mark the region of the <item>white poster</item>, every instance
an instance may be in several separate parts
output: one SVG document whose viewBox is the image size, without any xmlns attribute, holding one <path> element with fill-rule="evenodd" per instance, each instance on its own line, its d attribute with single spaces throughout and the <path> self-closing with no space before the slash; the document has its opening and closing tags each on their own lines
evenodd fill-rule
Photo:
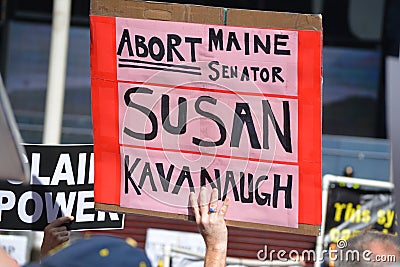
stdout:
<svg viewBox="0 0 400 267">
<path fill-rule="evenodd" d="M 152 229 L 147 229 L 145 250 L 153 266 L 157 267 L 163 259 L 164 253 L 164 248 L 167 244 L 171 247 L 182 249 L 203 255 L 205 255 L 206 247 L 202 236 L 198 233 L 165 230 L 161 229 Z M 173 252 L 171 254 L 171 267 L 203 267 L 203 261 L 195 257 Z"/>
<path fill-rule="evenodd" d="M 28 239 L 26 236 L 14 235 L 0 235 L 0 247 L 3 249 L 13 258 L 21 265 L 25 264 L 27 261 L 28 252 L 27 249 Z"/>
</svg>

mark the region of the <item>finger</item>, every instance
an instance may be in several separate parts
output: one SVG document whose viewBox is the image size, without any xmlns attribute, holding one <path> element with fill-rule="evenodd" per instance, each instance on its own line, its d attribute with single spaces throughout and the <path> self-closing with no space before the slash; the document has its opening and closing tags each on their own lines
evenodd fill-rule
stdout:
<svg viewBox="0 0 400 267">
<path fill-rule="evenodd" d="M 69 237 L 70 236 L 70 232 L 68 231 L 61 231 L 57 233 L 57 236 L 61 237 L 68 236 Z"/>
<path fill-rule="evenodd" d="M 220 215 L 224 217 L 227 211 L 228 207 L 230 203 L 230 199 L 228 198 L 227 197 L 224 201 L 222 206 L 219 211 L 219 215 Z"/>
<path fill-rule="evenodd" d="M 201 216 L 208 214 L 209 204 L 208 206 L 207 196 L 207 192 L 206 187 L 202 186 L 200 191 L 199 198 L 200 208 L 200 212 Z"/>
<path fill-rule="evenodd" d="M 74 220 L 74 217 L 72 216 L 62 216 L 64 217 L 60 217 L 55 220 L 49 224 L 52 227 L 57 227 L 62 225 L 66 223 L 68 223 Z"/>
<path fill-rule="evenodd" d="M 61 226 L 59 227 L 53 228 L 53 231 L 56 233 L 61 232 L 65 232 L 63 231 L 68 232 L 68 230 L 66 226 Z"/>
<path fill-rule="evenodd" d="M 69 240 L 69 236 L 64 236 L 62 237 L 61 237 L 57 240 L 61 243 L 60 244 L 65 242 Z"/>
<path fill-rule="evenodd" d="M 189 199 L 190 199 L 190 203 L 194 213 L 196 221 L 196 223 L 199 223 L 200 221 L 200 217 L 199 208 L 198 204 L 196 200 L 195 194 L 194 192 L 190 192 Z"/>
<path fill-rule="evenodd" d="M 214 209 L 216 211 L 218 207 L 218 191 L 215 187 L 212 191 L 210 201 L 210 208 Z"/>
</svg>

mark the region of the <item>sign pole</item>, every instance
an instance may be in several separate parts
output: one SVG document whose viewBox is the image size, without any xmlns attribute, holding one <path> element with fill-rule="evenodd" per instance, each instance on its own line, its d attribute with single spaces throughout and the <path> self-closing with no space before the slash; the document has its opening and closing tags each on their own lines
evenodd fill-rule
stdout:
<svg viewBox="0 0 400 267">
<path fill-rule="evenodd" d="M 44 144 L 59 144 L 61 140 L 62 120 L 64 102 L 65 86 L 67 59 L 69 30 L 71 7 L 71 0 L 54 0 L 53 6 L 52 27 L 49 64 L 47 89 L 46 94 L 46 102 L 44 118 L 43 141 Z M 34 247 L 41 249 L 40 248 L 43 236 L 43 234 L 35 231 L 34 236 Z"/>
<path fill-rule="evenodd" d="M 43 143 L 48 144 L 59 144 L 61 139 L 62 117 L 64 100 L 67 57 L 70 17 L 71 7 L 71 0 L 54 0 L 51 41 L 47 89 L 43 138 Z"/>
<path fill-rule="evenodd" d="M 322 188 L 322 218 L 319 237 L 317 237 L 316 246 L 317 259 L 314 263 L 314 267 L 319 267 L 320 265 L 319 259 L 320 259 L 322 255 L 323 243 L 325 228 L 326 216 L 326 212 L 328 200 L 328 194 L 329 186 L 330 182 L 327 176 L 324 176 Z"/>
</svg>

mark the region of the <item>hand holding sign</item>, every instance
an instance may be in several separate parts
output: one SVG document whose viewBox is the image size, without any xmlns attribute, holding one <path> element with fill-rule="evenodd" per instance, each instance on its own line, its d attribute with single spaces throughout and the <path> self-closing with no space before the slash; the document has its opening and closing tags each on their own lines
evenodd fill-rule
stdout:
<svg viewBox="0 0 400 267">
<path fill-rule="evenodd" d="M 218 210 L 218 190 L 213 188 L 211 195 L 210 202 L 206 201 L 207 193 L 206 187 L 202 187 L 199 196 L 198 201 L 196 201 L 194 192 L 190 192 L 190 202 L 194 212 L 199 231 L 203 237 L 207 248 L 205 259 L 205 266 L 225 266 L 225 261 L 227 250 L 228 232 L 224 218 L 230 201 L 227 197 L 219 211 Z"/>
<path fill-rule="evenodd" d="M 74 220 L 74 216 L 66 216 L 58 218 L 45 227 L 44 232 L 43 242 L 42 243 L 40 256 L 42 260 L 49 252 L 51 250 L 63 243 L 69 240 L 69 232 L 66 225 Z"/>
</svg>

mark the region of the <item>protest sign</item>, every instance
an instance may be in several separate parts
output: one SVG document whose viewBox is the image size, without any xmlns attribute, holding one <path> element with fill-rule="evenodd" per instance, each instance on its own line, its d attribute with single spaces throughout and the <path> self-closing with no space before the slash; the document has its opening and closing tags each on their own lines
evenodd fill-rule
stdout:
<svg viewBox="0 0 400 267">
<path fill-rule="evenodd" d="M 346 240 L 357 235 L 364 230 L 373 229 L 387 233 L 395 233 L 395 221 L 394 200 L 392 199 L 391 192 L 386 190 L 382 191 L 364 190 L 341 187 L 336 184 L 332 184 L 329 193 L 326 220 L 325 229 L 324 244 L 326 248 L 332 243 L 337 243 L 338 240 Z"/>
<path fill-rule="evenodd" d="M 185 219 L 192 215 L 188 206 L 189 192 L 198 192 L 201 185 L 218 189 L 220 199 L 230 198 L 233 202 L 226 217 L 229 224 L 250 227 L 276 229 L 317 235 L 317 226 L 320 222 L 321 166 L 321 21 L 319 16 L 248 11 L 173 4 L 161 4 L 139 1 L 130 4 L 122 1 L 93 1 L 91 21 L 91 52 L 92 108 L 96 168 L 95 196 L 96 208 Z M 237 18 L 255 16 L 260 20 L 244 21 Z M 288 19 L 278 24 L 283 15 Z M 182 19 L 181 12 L 189 15 Z M 163 15 L 168 15 L 170 19 L 163 19 Z"/>
<path fill-rule="evenodd" d="M 347 245 L 346 240 L 363 233 L 363 231 L 373 230 L 380 231 L 387 234 L 394 234 L 397 226 L 395 211 L 395 202 L 392 198 L 392 194 L 390 190 L 380 189 L 374 189 L 366 190 L 343 187 L 336 183 L 331 183 L 329 188 L 324 231 L 322 236 L 323 242 L 322 246 L 325 252 L 330 250 L 334 250 L 338 247 Z M 329 259 L 329 253 L 322 253 L 319 258 L 324 260 L 323 266 L 330 266 L 335 259 Z M 353 178 L 348 178 L 350 182 Z"/>
<path fill-rule="evenodd" d="M 118 229 L 123 227 L 124 215 L 94 210 L 93 173 L 93 145 L 65 146 L 25 145 L 27 157 L 31 167 L 31 177 L 29 186 L 17 181 L 1 181 L 0 186 L 0 229 L 7 230 L 43 230 L 46 225 L 62 215 L 73 215 L 75 219 L 68 228 L 72 230 L 105 229 Z"/>
</svg>

